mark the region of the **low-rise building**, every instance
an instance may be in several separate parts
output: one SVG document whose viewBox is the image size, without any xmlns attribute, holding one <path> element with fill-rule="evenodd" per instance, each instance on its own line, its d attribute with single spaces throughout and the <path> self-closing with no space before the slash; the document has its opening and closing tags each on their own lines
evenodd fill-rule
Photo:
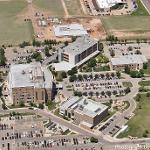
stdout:
<svg viewBox="0 0 150 150">
<path fill-rule="evenodd" d="M 99 53 L 100 53 L 99 48 L 99 44 L 98 40 L 92 38 L 88 36 L 83 36 L 78 38 L 72 43 L 71 43 L 67 46 L 59 50 L 59 63 L 54 64 L 54 67 L 56 71 L 67 71 L 71 69 L 76 66 L 80 66 L 81 65 Z"/>
<path fill-rule="evenodd" d="M 82 97 L 81 98 L 77 97 L 71 97 L 62 104 L 60 108 L 60 114 L 73 119 L 75 124 L 79 124 L 84 127 L 88 129 L 92 128 L 93 127 L 102 121 L 108 114 L 108 107 L 100 103 L 93 101 L 93 100 Z"/>
<path fill-rule="evenodd" d="M 138 70 L 143 69 L 143 64 L 148 62 L 147 58 L 143 55 L 126 55 L 116 58 L 112 58 L 110 63 L 113 70 L 120 71 L 124 71 L 124 70 L 127 65 L 130 69 L 131 70 Z"/>
<path fill-rule="evenodd" d="M 40 63 L 33 63 L 29 64 L 15 64 L 11 65 L 8 79 L 8 83 L 10 96 L 13 101 L 14 104 L 17 105 L 22 101 L 25 103 L 31 103 L 29 102 L 36 103 L 44 103 L 48 100 L 51 100 L 52 98 L 53 79 L 53 77 L 51 73 L 46 67 L 42 67 Z"/>
<path fill-rule="evenodd" d="M 80 24 L 72 23 L 74 24 L 61 25 L 57 25 L 53 26 L 54 32 L 56 37 L 59 37 L 70 36 L 68 37 L 73 36 L 81 36 L 88 35 L 87 30 L 86 32 L 86 28 L 85 30 L 84 27 Z"/>
</svg>

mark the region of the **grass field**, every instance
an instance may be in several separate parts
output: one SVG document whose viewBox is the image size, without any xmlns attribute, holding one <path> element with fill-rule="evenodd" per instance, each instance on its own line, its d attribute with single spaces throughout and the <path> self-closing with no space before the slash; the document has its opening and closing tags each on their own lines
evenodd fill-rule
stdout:
<svg viewBox="0 0 150 150">
<path fill-rule="evenodd" d="M 22 10 L 26 8 L 27 4 L 25 0 L 13 0 L 9 1 L 0 1 L 0 37 L 0 44 L 12 44 L 14 45 L 22 42 L 23 41 L 31 41 L 32 39 L 33 34 L 33 30 L 31 22 L 23 22 L 25 21 L 17 17 L 17 16 Z"/>
<path fill-rule="evenodd" d="M 127 130 L 119 135 L 118 137 L 122 138 L 123 137 L 128 137 L 129 135 L 135 137 L 141 137 L 145 136 L 146 133 L 146 136 L 150 137 L 150 118 L 149 120 L 150 112 L 150 97 L 146 97 L 146 95 L 145 94 L 141 94 L 141 96 L 140 100 L 137 104 L 137 108 L 135 112 L 135 116 L 130 120 L 129 119 L 128 126 L 129 126 Z"/>
<path fill-rule="evenodd" d="M 114 34 L 120 32 L 121 34 L 124 33 L 128 35 L 129 34 L 128 38 L 129 38 L 132 36 L 129 33 L 135 34 L 132 37 L 139 38 L 150 38 L 150 34 L 146 32 L 150 32 L 150 17 L 148 16 L 111 16 L 109 17 L 102 17 L 101 19 L 104 27 L 108 35 L 109 34 Z M 119 37 L 119 34 L 118 35 Z"/>
<path fill-rule="evenodd" d="M 133 16 L 148 16 L 149 14 L 141 2 L 141 0 L 137 0 L 138 7 L 136 11 L 131 14 Z"/>
<path fill-rule="evenodd" d="M 81 7 L 80 0 L 64 0 L 68 11 L 71 16 L 82 16 L 83 14 L 82 8 Z"/>
<path fill-rule="evenodd" d="M 140 80 L 139 85 L 144 86 L 150 86 L 150 80 L 146 80 L 148 81 L 141 81 Z"/>
<path fill-rule="evenodd" d="M 37 7 L 41 9 L 49 12 L 51 16 L 62 16 L 60 17 L 64 16 L 64 12 L 63 7 L 61 1 L 62 0 L 33 0 L 33 2 Z"/>
</svg>

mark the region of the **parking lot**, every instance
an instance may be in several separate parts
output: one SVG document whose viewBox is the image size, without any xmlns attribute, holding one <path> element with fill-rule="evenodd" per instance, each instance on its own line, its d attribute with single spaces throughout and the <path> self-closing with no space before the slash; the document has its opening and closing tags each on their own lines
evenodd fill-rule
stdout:
<svg viewBox="0 0 150 150">
<path fill-rule="evenodd" d="M 150 48 L 150 44 L 148 43 L 138 43 L 140 44 L 134 43 L 130 43 L 132 44 L 118 44 L 108 45 L 109 50 L 113 50 L 115 53 L 115 57 L 118 57 L 124 55 L 130 55 L 137 54 L 141 54 L 145 55 L 149 60 L 150 58 L 149 50 Z"/>
<path fill-rule="evenodd" d="M 81 75 L 79 74 L 76 81 L 74 81 L 73 86 L 75 91 L 80 92 L 82 91 L 82 94 L 85 96 L 94 97 L 98 99 L 102 99 L 119 96 L 121 95 L 121 96 L 125 95 L 125 88 L 122 84 L 122 79 L 119 79 L 116 74 L 115 72 L 108 72 L 110 73 L 105 73 L 87 74 L 82 74 L 82 81 L 81 79 Z"/>
</svg>

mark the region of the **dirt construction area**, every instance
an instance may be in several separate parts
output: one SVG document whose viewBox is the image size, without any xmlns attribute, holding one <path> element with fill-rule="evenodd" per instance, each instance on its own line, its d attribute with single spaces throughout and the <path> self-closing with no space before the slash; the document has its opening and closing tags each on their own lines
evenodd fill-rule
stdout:
<svg viewBox="0 0 150 150">
<path fill-rule="evenodd" d="M 95 38 L 99 38 L 101 39 L 106 37 L 106 34 L 102 25 L 100 19 L 61 19 L 60 21 L 62 25 L 74 23 L 78 23 L 83 25 L 83 27 L 87 30 L 91 37 Z M 51 39 L 55 39 L 59 41 L 59 40 L 63 41 L 68 39 L 64 37 L 65 38 L 60 38 L 55 36 L 53 29 L 53 25 L 58 25 L 55 23 L 48 23 L 48 25 L 44 27 L 38 26 L 36 23 L 36 29 L 38 29 L 34 31 L 37 33 L 41 33 L 42 35 L 41 39 L 42 38 Z M 40 38 L 39 35 L 38 37 Z"/>
</svg>

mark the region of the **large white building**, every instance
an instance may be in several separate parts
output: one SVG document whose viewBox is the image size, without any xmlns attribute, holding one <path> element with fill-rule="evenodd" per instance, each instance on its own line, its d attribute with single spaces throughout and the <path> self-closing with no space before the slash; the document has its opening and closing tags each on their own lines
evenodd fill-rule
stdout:
<svg viewBox="0 0 150 150">
<path fill-rule="evenodd" d="M 60 114 L 65 116 L 74 120 L 74 123 L 79 124 L 84 127 L 89 129 L 93 127 L 102 121 L 108 114 L 108 107 L 100 103 L 93 101 L 93 100 L 82 97 L 81 98 L 77 97 L 73 96 L 75 97 L 71 97 L 62 104 L 60 108 Z"/>
<path fill-rule="evenodd" d="M 62 25 L 57 25 L 53 26 L 54 32 L 56 37 L 72 36 L 79 36 L 88 35 L 87 30 L 86 32 L 86 28 L 85 30 L 84 28 L 81 24 L 77 24 L 76 23 L 72 24 Z"/>
<path fill-rule="evenodd" d="M 60 50 L 59 56 L 59 60 L 61 62 L 59 63 L 54 64 L 55 70 L 58 71 L 67 71 L 71 69 L 76 66 L 80 66 L 81 65 L 87 61 L 91 58 L 98 54 L 100 52 L 99 49 L 99 44 L 98 40 L 92 38 L 88 36 L 83 36 L 78 38 L 72 43 L 71 43 L 67 46 Z"/>
<path fill-rule="evenodd" d="M 14 104 L 17 105 L 22 101 L 25 103 L 31 103 L 29 102 L 38 103 L 44 103 L 48 100 L 51 100 L 52 98 L 53 79 L 53 77 L 51 73 L 46 67 L 42 67 L 40 63 L 32 63 L 30 64 L 15 64 L 11 65 L 9 74 L 8 83 L 9 92 Z"/>
<path fill-rule="evenodd" d="M 123 1 L 121 0 L 96 0 L 96 2 L 99 8 L 102 9 L 108 9 L 116 5 L 116 4 L 123 3 Z"/>
</svg>

